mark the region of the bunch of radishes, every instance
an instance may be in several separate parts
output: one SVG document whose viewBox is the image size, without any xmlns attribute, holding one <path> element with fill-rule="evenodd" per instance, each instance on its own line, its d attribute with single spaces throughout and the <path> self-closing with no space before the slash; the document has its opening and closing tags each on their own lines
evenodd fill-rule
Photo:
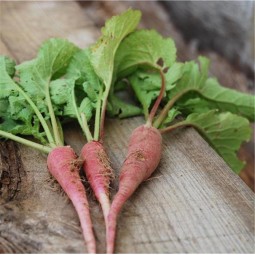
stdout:
<svg viewBox="0 0 255 255">
<path fill-rule="evenodd" d="M 63 39 L 51 39 L 43 43 L 36 58 L 16 66 L 14 61 L 4 56 L 0 56 L 0 119 L 0 136 L 25 144 L 49 154 L 47 161 L 48 169 L 58 182 L 71 200 L 79 217 L 88 252 L 96 253 L 96 245 L 86 192 L 79 176 L 79 170 L 82 165 L 87 178 L 94 193 L 102 208 L 106 227 L 107 253 L 113 253 L 116 231 L 117 217 L 127 199 L 132 195 L 139 185 L 151 175 L 160 161 L 162 149 L 162 140 L 161 133 L 185 126 L 192 126 L 198 129 L 233 169 L 237 171 L 242 168 L 242 164 L 236 157 L 235 152 L 243 141 L 249 139 L 251 133 L 248 119 L 253 121 L 254 97 L 221 87 L 216 80 L 208 77 L 208 61 L 204 58 L 200 58 L 200 69 L 196 62 L 176 63 L 176 51 L 174 43 L 170 38 L 164 39 L 154 30 L 136 30 L 141 14 L 131 9 L 110 19 L 102 30 L 102 35 L 95 44 L 83 50 Z M 130 138 L 127 156 L 120 171 L 119 188 L 111 204 L 109 187 L 114 173 L 103 145 L 104 125 L 106 111 L 110 116 L 129 117 L 144 114 L 147 123 L 134 130 Z M 87 142 L 82 149 L 79 158 L 70 146 L 65 146 L 61 123 L 76 119 L 87 138 Z M 125 103 L 118 98 L 117 91 L 124 90 L 131 85 L 140 104 L 137 106 Z M 218 145 L 228 142 L 234 133 L 235 137 L 231 143 L 232 147 L 227 149 Z M 25 139 L 24 135 L 32 135 L 38 142 Z M 175 118 L 182 114 L 182 119 Z"/>
</svg>

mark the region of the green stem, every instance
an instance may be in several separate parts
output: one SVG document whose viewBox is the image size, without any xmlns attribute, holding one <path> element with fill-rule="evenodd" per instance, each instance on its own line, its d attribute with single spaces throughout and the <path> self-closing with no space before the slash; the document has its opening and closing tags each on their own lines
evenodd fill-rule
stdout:
<svg viewBox="0 0 255 255">
<path fill-rule="evenodd" d="M 75 83 L 72 91 L 72 99 L 73 105 L 76 115 L 77 118 L 80 126 L 85 135 L 86 135 L 86 133 L 83 126 L 80 114 L 77 107 L 75 93 Z"/>
<path fill-rule="evenodd" d="M 153 124 L 154 127 L 157 128 L 161 125 L 162 122 L 166 117 L 168 113 L 171 108 L 179 98 L 183 96 L 186 92 L 190 91 L 190 89 L 186 89 L 188 90 L 185 90 L 181 93 L 176 95 L 169 101 L 168 102 L 163 109 L 158 117 Z"/>
<path fill-rule="evenodd" d="M 72 96 L 73 106 L 75 110 L 76 115 L 80 126 L 86 137 L 87 141 L 91 141 L 92 140 L 92 136 L 87 124 L 86 117 L 85 118 L 85 122 L 84 119 L 82 121 L 82 115 L 79 111 L 76 103 L 75 90 L 75 83 L 72 91 Z"/>
<path fill-rule="evenodd" d="M 166 83 L 165 80 L 165 76 L 162 70 L 160 68 L 159 71 L 161 78 L 161 87 L 160 92 L 155 102 L 151 111 L 147 120 L 146 126 L 147 125 L 151 126 L 152 124 L 153 119 L 159 106 L 160 102 L 161 102 L 165 92 Z"/>
<path fill-rule="evenodd" d="M 64 141 L 64 135 L 61 123 L 58 117 L 57 120 L 57 124 L 58 128 L 61 141 Z"/>
<path fill-rule="evenodd" d="M 103 95 L 102 100 L 103 101 L 102 106 L 101 114 L 100 129 L 100 139 L 102 139 L 104 134 L 104 129 L 105 115 L 107 103 L 108 96 L 110 88 L 110 85 L 106 86 L 106 89 Z"/>
<path fill-rule="evenodd" d="M 84 113 L 81 113 L 81 117 L 82 123 L 84 129 L 83 129 L 84 131 L 88 142 L 92 141 L 93 139 L 92 135 L 89 129 L 88 123 L 86 117 Z"/>
<path fill-rule="evenodd" d="M 100 121 L 100 117 L 101 103 L 102 91 L 102 87 L 100 87 L 99 95 L 96 107 L 95 123 L 94 132 L 94 140 L 97 141 L 99 140 L 99 135 Z"/>
<path fill-rule="evenodd" d="M 45 153 L 50 153 L 52 149 L 53 148 L 51 148 L 47 146 L 42 145 L 28 140 L 17 136 L 4 131 L 0 130 L 0 136 L 1 136 L 5 138 L 10 139 L 12 140 L 28 146 L 36 149 L 41 151 Z"/>
<path fill-rule="evenodd" d="M 49 142 L 50 147 L 54 148 L 55 147 L 55 142 L 48 126 L 45 120 L 34 103 L 22 89 L 15 83 L 16 86 L 19 92 L 20 92 L 30 105 L 34 111 L 40 121 L 41 124 L 44 130 L 46 135 Z"/>
<path fill-rule="evenodd" d="M 50 91 L 49 87 L 50 85 L 50 81 L 49 81 L 47 86 L 46 93 L 46 100 L 50 116 L 51 120 L 52 128 L 53 128 L 53 132 L 55 140 L 55 144 L 58 146 L 63 146 L 63 141 L 61 139 L 56 118 L 54 112 L 50 96 Z"/>
<path fill-rule="evenodd" d="M 52 135 L 53 131 L 51 124 L 51 120 L 49 119 L 47 119 L 46 122 L 49 129 Z M 55 141 L 54 142 L 55 144 Z"/>
<path fill-rule="evenodd" d="M 186 120 L 183 121 L 179 122 L 166 128 L 159 129 L 159 130 L 161 134 L 172 131 L 178 128 L 186 126 L 190 126 L 192 124 L 188 122 L 186 122 Z"/>
</svg>

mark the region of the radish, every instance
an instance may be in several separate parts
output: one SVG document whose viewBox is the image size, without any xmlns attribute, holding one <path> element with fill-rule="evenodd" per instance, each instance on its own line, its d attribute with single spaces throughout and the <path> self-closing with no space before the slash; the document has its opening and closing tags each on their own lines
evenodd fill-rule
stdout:
<svg viewBox="0 0 255 255">
<path fill-rule="evenodd" d="M 109 159 L 101 142 L 97 141 L 92 141 L 84 145 L 81 152 L 81 156 L 84 160 L 83 167 L 87 178 L 94 192 L 97 199 L 101 205 L 103 211 L 105 222 L 107 222 L 107 218 L 110 208 L 109 191 L 110 183 L 113 177 L 113 171 L 110 165 Z"/>
<path fill-rule="evenodd" d="M 135 94 L 142 106 L 146 120 L 146 124 L 138 127 L 133 131 L 129 140 L 128 152 L 120 171 L 119 180 L 119 188 L 113 199 L 108 218 L 107 237 L 107 253 L 114 253 L 117 218 L 123 206 L 143 181 L 150 177 L 157 167 L 160 161 L 162 150 L 162 134 L 185 126 L 193 126 L 205 137 L 226 161 L 232 163 L 233 169 L 240 169 L 241 165 L 234 153 L 240 146 L 242 142 L 250 138 L 251 132 L 248 119 L 234 114 L 241 113 L 245 116 L 253 118 L 251 113 L 254 108 L 252 101 L 254 97 L 233 91 L 214 84 L 208 77 L 207 71 L 208 63 L 204 58 L 200 58 L 201 64 L 201 73 L 196 63 L 175 63 L 176 49 L 171 39 L 164 39 L 153 30 L 137 30 L 124 39 L 117 51 L 115 61 L 115 70 L 116 80 L 126 78 L 131 85 Z M 195 112 L 187 116 L 185 120 L 169 125 L 182 110 L 175 105 L 181 98 L 192 100 L 189 104 L 193 103 L 193 109 L 199 109 L 200 112 Z M 197 92 L 209 99 L 207 104 L 199 98 L 194 104 L 194 94 L 188 92 Z M 219 113 L 216 108 L 223 110 L 230 110 L 234 113 L 224 112 Z M 231 146 L 227 149 L 222 144 L 229 143 L 231 139 Z M 164 107 L 157 115 L 160 104 Z M 156 99 L 150 112 L 149 109 L 154 99 Z M 235 141 L 231 138 L 239 136 Z M 230 93 L 234 99 L 228 97 Z"/>
<path fill-rule="evenodd" d="M 47 163 L 49 171 L 59 183 L 65 192 L 72 202 L 78 214 L 80 221 L 84 238 L 86 242 L 87 249 L 89 253 L 96 253 L 96 243 L 93 231 L 92 221 L 91 221 L 88 202 L 85 189 L 80 179 L 79 173 L 80 167 L 79 161 L 77 160 L 77 156 L 73 150 L 70 146 L 65 146 L 61 147 L 57 147 L 50 152 L 47 159 Z"/>
<path fill-rule="evenodd" d="M 119 213 L 127 199 L 129 199 L 139 185 L 151 175 L 157 167 L 161 157 L 162 145 L 162 138 L 160 132 L 156 128 L 149 126 L 144 125 L 135 129 L 132 133 L 129 142 L 128 151 L 127 156 L 121 168 L 121 171 L 119 179 L 119 187 L 118 191 L 113 200 L 108 218 L 109 224 L 107 230 L 107 253 L 111 254 L 114 250 L 114 242 L 116 229 L 117 217 Z"/>
<path fill-rule="evenodd" d="M 21 64 L 15 67 L 15 62 L 8 57 L 0 56 L 0 74 L 1 78 L 0 85 L 0 99 L 1 103 L 5 108 L 0 114 L 1 119 L 0 126 L 0 136 L 26 145 L 48 154 L 47 163 L 49 171 L 55 178 L 71 200 L 79 217 L 88 253 L 96 253 L 96 241 L 94 236 L 86 192 L 79 175 L 80 161 L 74 151 L 70 146 L 64 146 L 63 134 L 59 119 L 55 115 L 55 110 L 50 97 L 50 86 L 63 81 L 59 79 L 55 77 L 61 77 L 74 53 L 79 49 L 67 41 L 60 39 L 50 39 L 43 44 L 36 59 Z M 40 142 L 33 142 L 17 135 L 31 135 Z M 15 68 L 19 71 L 13 79 L 15 72 Z M 51 81 L 54 75 L 55 80 Z"/>
<path fill-rule="evenodd" d="M 164 74 L 161 69 L 160 72 L 162 79 L 162 85 L 160 93 L 152 109 L 146 124 L 138 127 L 132 132 L 129 142 L 127 156 L 120 170 L 119 185 L 118 191 L 113 200 L 108 217 L 107 238 L 107 253 L 110 254 L 114 252 L 114 247 L 116 231 L 117 217 L 124 204 L 132 195 L 140 184 L 149 177 L 154 172 L 160 161 L 162 148 L 162 138 L 160 132 L 152 126 L 152 120 L 162 99 L 165 89 L 165 81 Z"/>
</svg>

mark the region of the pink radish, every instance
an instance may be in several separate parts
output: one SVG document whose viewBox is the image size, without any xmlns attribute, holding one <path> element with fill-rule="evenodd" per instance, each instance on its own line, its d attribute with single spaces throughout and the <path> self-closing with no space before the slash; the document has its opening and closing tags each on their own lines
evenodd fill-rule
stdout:
<svg viewBox="0 0 255 255">
<path fill-rule="evenodd" d="M 129 143 L 128 154 L 122 166 L 120 174 L 119 183 L 119 189 L 113 200 L 108 218 L 107 239 L 107 253 L 113 253 L 114 249 L 115 236 L 116 232 L 117 217 L 122 207 L 128 198 L 130 198 L 139 185 L 151 175 L 154 171 L 159 163 L 161 155 L 162 147 L 162 138 L 160 132 L 156 128 L 143 125 L 135 129 L 132 134 Z"/>
<path fill-rule="evenodd" d="M 96 253 L 96 242 L 94 237 L 93 228 L 90 216 L 88 201 L 86 195 L 85 189 L 80 179 L 79 172 L 79 165 L 77 157 L 73 149 L 69 146 L 61 146 L 53 149 L 49 154 L 47 159 L 47 163 L 49 171 L 59 183 L 65 192 L 71 200 L 78 214 L 80 221 L 84 238 L 86 243 L 88 252 L 91 253 Z"/>
<path fill-rule="evenodd" d="M 140 126 L 133 131 L 129 140 L 128 153 L 120 172 L 119 185 L 119 189 L 113 200 L 108 217 L 107 236 L 107 253 L 112 254 L 114 251 L 114 246 L 116 233 L 117 217 L 126 200 L 130 198 L 140 184 L 150 176 L 154 172 L 160 161 L 162 149 L 162 137 L 158 129 L 152 126 L 152 122 L 165 92 L 165 77 L 164 73 L 166 69 L 158 69 L 160 74 L 162 83 L 160 92 L 151 110 L 145 125 Z"/>
<path fill-rule="evenodd" d="M 86 176 L 92 188 L 97 199 L 102 207 L 105 222 L 107 225 L 107 217 L 110 209 L 109 190 L 110 183 L 113 176 L 113 171 L 110 165 L 109 159 L 106 153 L 102 143 L 98 141 L 91 141 L 84 145 L 81 152 L 81 156 L 84 161 L 83 166 Z"/>
</svg>

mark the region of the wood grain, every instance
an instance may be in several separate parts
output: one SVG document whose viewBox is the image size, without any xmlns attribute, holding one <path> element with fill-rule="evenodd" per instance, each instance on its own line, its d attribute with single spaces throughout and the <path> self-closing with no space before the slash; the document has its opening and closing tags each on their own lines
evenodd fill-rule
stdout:
<svg viewBox="0 0 255 255">
<path fill-rule="evenodd" d="M 164 136 L 164 151 L 160 165 L 154 175 L 140 187 L 132 198 L 127 203 L 119 220 L 117 244 L 117 253 L 229 253 L 252 252 L 254 247 L 254 193 L 249 190 L 244 182 L 227 167 L 225 163 L 193 129 L 184 129 L 177 132 Z M 125 156 L 128 138 L 134 128 L 143 123 L 142 118 L 130 119 L 120 121 L 108 120 L 106 132 L 106 144 L 114 169 L 119 170 Z M 66 131 L 68 142 L 78 149 L 82 147 L 82 142 L 75 142 L 82 140 L 82 133 L 73 133 L 73 126 L 67 126 Z M 115 175 L 118 176 L 118 170 Z"/>
<path fill-rule="evenodd" d="M 1 2 L 1 28 L 2 38 L 1 38 L 7 47 L 18 61 L 22 61 L 33 58 L 39 47 L 43 41 L 51 37 L 59 37 L 66 38 L 74 42 L 78 45 L 83 47 L 95 41 L 97 34 L 95 30 L 91 28 L 92 23 L 89 19 L 85 17 L 78 5 L 72 2 L 59 2 L 49 1 L 43 2 L 37 1 L 39 2 Z"/>
<path fill-rule="evenodd" d="M 224 162 L 193 129 L 185 129 L 174 133 L 164 136 L 164 151 L 160 165 L 154 175 L 140 187 L 124 208 L 119 221 L 116 251 L 122 253 L 252 253 L 254 249 L 254 195 L 241 180 L 227 166 Z M 0 170 L 1 184 L 4 171 L 11 177 L 4 183 L 5 196 L 1 194 L 0 217 L 0 252 L 7 253 L 82 253 L 86 252 L 77 217 L 73 207 L 54 180 L 48 174 L 45 155 L 24 146 L 10 142 L 1 144 Z M 44 40 L 52 36 L 66 37 L 84 48 L 98 35 L 98 29 L 75 2 L 1 2 L 2 13 L 1 18 L 1 36 L 4 48 L 9 50 L 16 60 L 21 61 L 34 57 L 38 46 Z M 122 120 L 107 120 L 105 143 L 108 150 L 112 165 L 118 177 L 118 170 L 125 157 L 128 138 L 134 128 L 144 122 L 141 118 Z M 99 252 L 105 252 L 103 215 L 86 182 L 84 182 L 89 194 L 90 205 Z M 70 124 L 65 127 L 66 142 L 79 152 L 85 140 L 77 124 Z M 117 190 L 117 177 L 112 189 L 112 196 Z M 12 186 L 16 189 L 15 195 L 8 193 Z"/>
</svg>

